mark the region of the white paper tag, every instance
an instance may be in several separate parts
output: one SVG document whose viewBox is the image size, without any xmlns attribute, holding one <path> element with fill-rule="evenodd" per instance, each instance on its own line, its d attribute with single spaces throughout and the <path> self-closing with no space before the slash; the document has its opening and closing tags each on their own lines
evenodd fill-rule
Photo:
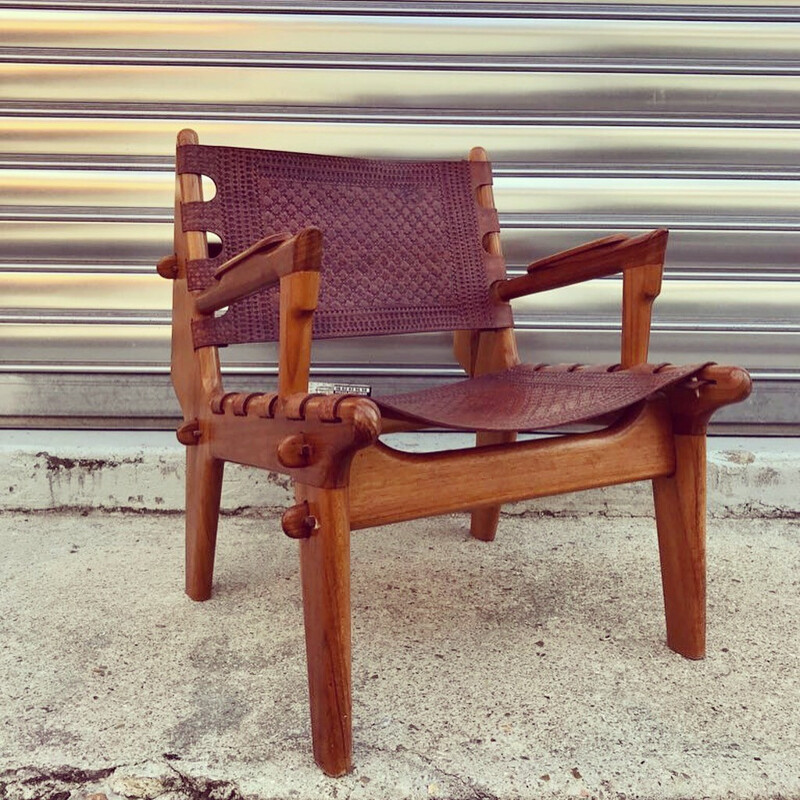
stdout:
<svg viewBox="0 0 800 800">
<path fill-rule="evenodd" d="M 338 382 L 309 381 L 308 388 L 309 393 L 324 394 L 346 394 L 367 396 L 371 396 L 371 386 L 368 385 Z"/>
</svg>

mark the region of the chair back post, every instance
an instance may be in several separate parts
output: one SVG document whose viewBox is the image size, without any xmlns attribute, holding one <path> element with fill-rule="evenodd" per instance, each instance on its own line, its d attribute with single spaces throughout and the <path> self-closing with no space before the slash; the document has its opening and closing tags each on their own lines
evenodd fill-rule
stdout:
<svg viewBox="0 0 800 800">
<path fill-rule="evenodd" d="M 513 327 L 490 330 L 459 330 L 454 333 L 454 355 L 465 370 L 471 377 L 502 370 L 520 363 L 516 343 Z M 495 209 L 494 197 L 491 185 L 481 185 L 477 191 L 477 202 L 482 208 Z M 502 256 L 502 247 L 499 233 L 493 232 L 486 235 L 483 245 L 490 254 Z M 469 161 L 489 161 L 488 155 L 482 147 L 475 147 L 469 153 Z"/>
<path fill-rule="evenodd" d="M 192 333 L 192 322 L 205 316 L 197 310 L 193 294 L 187 288 L 187 262 L 208 257 L 207 237 L 205 231 L 182 231 L 182 204 L 202 201 L 202 186 L 200 174 L 184 173 L 176 176 L 176 189 L 174 243 L 176 258 L 176 276 L 173 282 L 173 305 L 171 377 L 186 422 L 196 420 L 209 413 L 209 398 L 223 391 L 218 351 L 217 347 L 211 346 L 195 349 Z M 198 136 L 193 130 L 181 130 L 178 136 L 178 145 L 198 144 Z"/>
<path fill-rule="evenodd" d="M 499 329 L 459 332 L 454 335 L 454 353 L 471 377 L 502 371 L 520 363 L 513 326 Z M 474 538 L 485 541 L 494 540 L 502 507 L 498 504 L 473 510 L 471 514 L 470 531 Z M 511 431 L 497 432 L 480 431 L 476 435 L 477 447 L 515 442 L 517 434 Z M 495 204 L 492 185 L 481 185 L 477 191 L 477 203 L 484 208 L 495 209 Z M 484 237 L 483 247 L 492 255 L 502 256 L 502 247 L 499 232 L 490 232 Z M 488 155 L 481 146 L 470 150 L 469 161 L 489 161 Z"/>
</svg>

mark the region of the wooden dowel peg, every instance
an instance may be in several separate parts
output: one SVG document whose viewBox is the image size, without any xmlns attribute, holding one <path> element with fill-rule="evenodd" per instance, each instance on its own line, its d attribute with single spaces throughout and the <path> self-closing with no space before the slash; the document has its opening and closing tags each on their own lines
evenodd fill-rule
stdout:
<svg viewBox="0 0 800 800">
<path fill-rule="evenodd" d="M 297 434 L 285 438 L 278 444 L 277 451 L 277 456 L 279 461 L 284 467 L 291 468 L 300 468 L 308 466 L 311 462 L 313 457 L 313 449 L 302 434 Z"/>
<path fill-rule="evenodd" d="M 157 264 L 157 271 L 160 276 L 167 279 L 175 279 L 178 275 L 177 258 L 175 254 L 171 254 L 159 260 Z"/>
<path fill-rule="evenodd" d="M 200 429 L 198 420 L 196 419 L 184 423 L 177 429 L 176 434 L 178 441 L 182 444 L 189 446 L 196 445 L 202 435 Z"/>
<path fill-rule="evenodd" d="M 284 532 L 289 538 L 300 539 L 308 538 L 317 526 L 317 521 L 315 517 L 310 514 L 308 503 L 304 501 L 288 509 L 282 516 L 282 527 Z"/>
</svg>

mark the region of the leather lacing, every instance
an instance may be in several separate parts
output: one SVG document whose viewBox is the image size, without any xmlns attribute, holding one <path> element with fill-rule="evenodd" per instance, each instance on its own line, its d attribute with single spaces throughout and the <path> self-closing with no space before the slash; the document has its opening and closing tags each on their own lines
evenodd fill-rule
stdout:
<svg viewBox="0 0 800 800">
<path fill-rule="evenodd" d="M 504 371 L 425 390 L 382 398 L 371 398 L 387 416 L 449 428 L 481 430 L 539 430 L 598 417 L 624 409 L 670 386 L 683 385 L 693 390 L 712 382 L 697 376 L 708 364 L 698 364 L 678 367 L 666 362 L 659 364 L 643 364 L 624 370 L 618 365 L 550 364 L 521 365 Z M 219 393 L 212 398 L 211 409 L 214 414 L 304 420 L 310 415 L 325 422 L 339 422 L 338 408 L 342 402 L 357 395 L 326 395 L 314 393 L 297 393 L 282 399 L 276 394 L 238 393 Z"/>
</svg>

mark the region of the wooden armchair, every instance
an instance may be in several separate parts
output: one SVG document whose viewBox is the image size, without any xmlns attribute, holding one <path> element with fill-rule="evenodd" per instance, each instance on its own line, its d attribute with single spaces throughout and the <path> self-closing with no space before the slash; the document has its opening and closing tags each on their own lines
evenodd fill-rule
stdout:
<svg viewBox="0 0 800 800">
<path fill-rule="evenodd" d="M 666 230 L 633 237 L 615 235 L 533 263 L 524 276 L 506 279 L 492 194 L 490 166 L 482 149 L 457 162 L 378 161 L 197 145 L 197 136 L 187 129 L 178 135 L 175 253 L 159 262 L 158 273 L 174 281 L 172 379 L 185 418 L 177 437 L 187 446 L 186 591 L 195 601 L 210 598 L 224 461 L 232 461 L 289 475 L 294 483 L 297 503 L 283 514 L 283 531 L 299 540 L 314 756 L 327 775 L 341 775 L 351 768 L 349 541 L 351 530 L 461 510 L 471 510 L 471 535 L 492 541 L 503 502 L 643 479 L 653 480 L 669 647 L 689 658 L 703 658 L 705 642 L 705 435 L 708 420 L 718 407 L 744 399 L 750 391 L 749 375 L 742 369 L 709 365 L 676 366 L 647 364 L 651 304 L 660 290 Z M 455 331 L 455 356 L 470 377 L 452 385 L 385 398 L 308 394 L 311 339 L 441 330 Z M 509 299 L 623 271 L 621 364 L 603 366 L 519 364 Z M 217 348 L 230 343 L 279 340 L 279 382 L 276 394 L 234 393 L 223 389 Z M 400 452 L 377 440 L 382 433 L 435 426 L 477 431 L 477 448 L 420 455 Z M 541 429 L 584 420 L 601 421 L 598 431 L 516 443 L 516 431 Z M 212 201 L 201 201 L 201 174 L 213 179 L 218 190 Z M 206 230 L 221 236 L 221 252 L 209 258 Z"/>
</svg>

